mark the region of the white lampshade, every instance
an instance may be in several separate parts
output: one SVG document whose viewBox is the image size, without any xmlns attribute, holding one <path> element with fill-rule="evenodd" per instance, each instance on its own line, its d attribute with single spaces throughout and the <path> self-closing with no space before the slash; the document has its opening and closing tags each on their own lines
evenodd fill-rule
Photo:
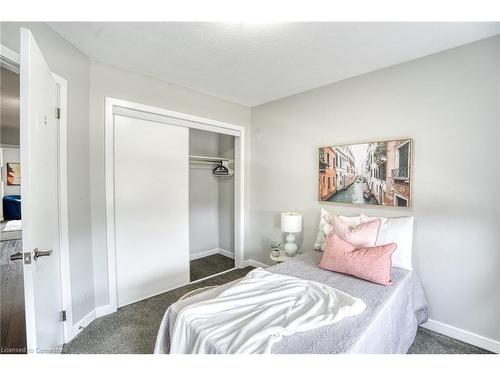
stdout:
<svg viewBox="0 0 500 375">
<path fill-rule="evenodd" d="M 283 232 L 290 233 L 297 233 L 302 231 L 302 215 L 297 213 L 282 213 L 281 216 L 281 228 Z"/>
</svg>

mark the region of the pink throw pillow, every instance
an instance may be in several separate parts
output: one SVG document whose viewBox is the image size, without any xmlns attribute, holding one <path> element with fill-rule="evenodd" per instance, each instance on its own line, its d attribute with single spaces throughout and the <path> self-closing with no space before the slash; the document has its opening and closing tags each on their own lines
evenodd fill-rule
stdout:
<svg viewBox="0 0 500 375">
<path fill-rule="evenodd" d="M 342 239 L 334 233 L 330 233 L 327 239 L 322 258 L 318 267 L 328 270 L 352 275 L 378 284 L 387 285 L 392 285 L 391 276 L 391 269 L 392 265 L 391 258 L 392 253 L 396 250 L 397 245 L 394 243 L 371 247 L 357 248 L 348 242 Z"/>
<path fill-rule="evenodd" d="M 332 232 L 345 241 L 346 241 L 358 248 L 375 246 L 381 222 L 381 219 L 376 219 L 353 226 L 349 226 L 348 223 L 336 216 L 332 216 L 331 222 L 332 228 Z"/>
</svg>

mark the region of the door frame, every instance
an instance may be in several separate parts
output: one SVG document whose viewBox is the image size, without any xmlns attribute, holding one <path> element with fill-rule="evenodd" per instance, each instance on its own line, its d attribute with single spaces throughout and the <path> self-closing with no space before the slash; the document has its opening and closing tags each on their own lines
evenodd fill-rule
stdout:
<svg viewBox="0 0 500 375">
<path fill-rule="evenodd" d="M 245 219 L 244 210 L 245 138 L 245 128 L 241 126 L 166 109 L 110 97 L 105 97 L 105 175 L 106 197 L 106 238 L 109 305 L 101 307 L 108 314 L 117 310 L 117 280 L 116 259 L 114 189 L 114 114 L 162 123 L 179 126 L 235 136 L 234 177 L 234 237 L 235 267 L 240 268 L 244 266 L 244 235 Z"/>
<path fill-rule="evenodd" d="M 58 202 L 59 208 L 58 212 L 59 230 L 60 262 L 60 269 L 62 301 L 61 309 L 66 312 L 66 321 L 63 322 L 64 339 L 65 343 L 69 342 L 75 335 L 73 331 L 73 322 L 71 298 L 71 282 L 70 271 L 69 248 L 68 208 L 67 167 L 67 80 L 54 73 L 52 73 L 58 88 L 58 98 L 60 111 L 58 141 L 59 150 L 58 151 Z M 20 75 L 20 54 L 0 43 L 0 61 L 2 66 Z M 28 329 L 28 322 L 25 329 Z"/>
</svg>

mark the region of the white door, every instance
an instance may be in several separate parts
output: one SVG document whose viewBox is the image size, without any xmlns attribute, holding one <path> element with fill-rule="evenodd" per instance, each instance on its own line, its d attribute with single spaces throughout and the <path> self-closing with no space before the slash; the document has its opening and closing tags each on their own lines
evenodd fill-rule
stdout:
<svg viewBox="0 0 500 375">
<path fill-rule="evenodd" d="M 188 128 L 117 115 L 114 116 L 114 197 L 116 262 L 118 307 L 126 305 L 188 283 L 189 279 L 189 220 L 188 216 L 189 140 Z"/>
<path fill-rule="evenodd" d="M 58 122 L 56 116 L 56 110 L 58 101 L 56 83 L 44 57 L 30 31 L 26 29 L 21 29 L 20 82 L 21 110 L 20 114 L 21 124 L 21 181 L 23 236 L 23 248 L 25 256 L 30 255 L 31 263 L 24 262 L 24 280 L 27 340 L 28 350 L 38 352 L 52 352 L 59 349 L 63 343 L 63 325 L 61 317 L 62 302 L 59 246 L 58 199 Z"/>
</svg>

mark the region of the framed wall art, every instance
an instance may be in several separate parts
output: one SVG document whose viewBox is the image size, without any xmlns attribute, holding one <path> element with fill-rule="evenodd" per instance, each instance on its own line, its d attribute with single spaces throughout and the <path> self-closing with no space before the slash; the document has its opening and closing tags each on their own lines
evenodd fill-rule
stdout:
<svg viewBox="0 0 500 375">
<path fill-rule="evenodd" d="M 356 144 L 323 147 L 319 149 L 319 200 L 341 203 L 406 207 L 411 206 L 412 198 L 411 194 L 412 148 L 412 139 L 404 139 Z"/>
<path fill-rule="evenodd" d="M 7 185 L 12 186 L 20 186 L 21 182 L 21 176 L 20 163 L 7 163 Z"/>
</svg>

